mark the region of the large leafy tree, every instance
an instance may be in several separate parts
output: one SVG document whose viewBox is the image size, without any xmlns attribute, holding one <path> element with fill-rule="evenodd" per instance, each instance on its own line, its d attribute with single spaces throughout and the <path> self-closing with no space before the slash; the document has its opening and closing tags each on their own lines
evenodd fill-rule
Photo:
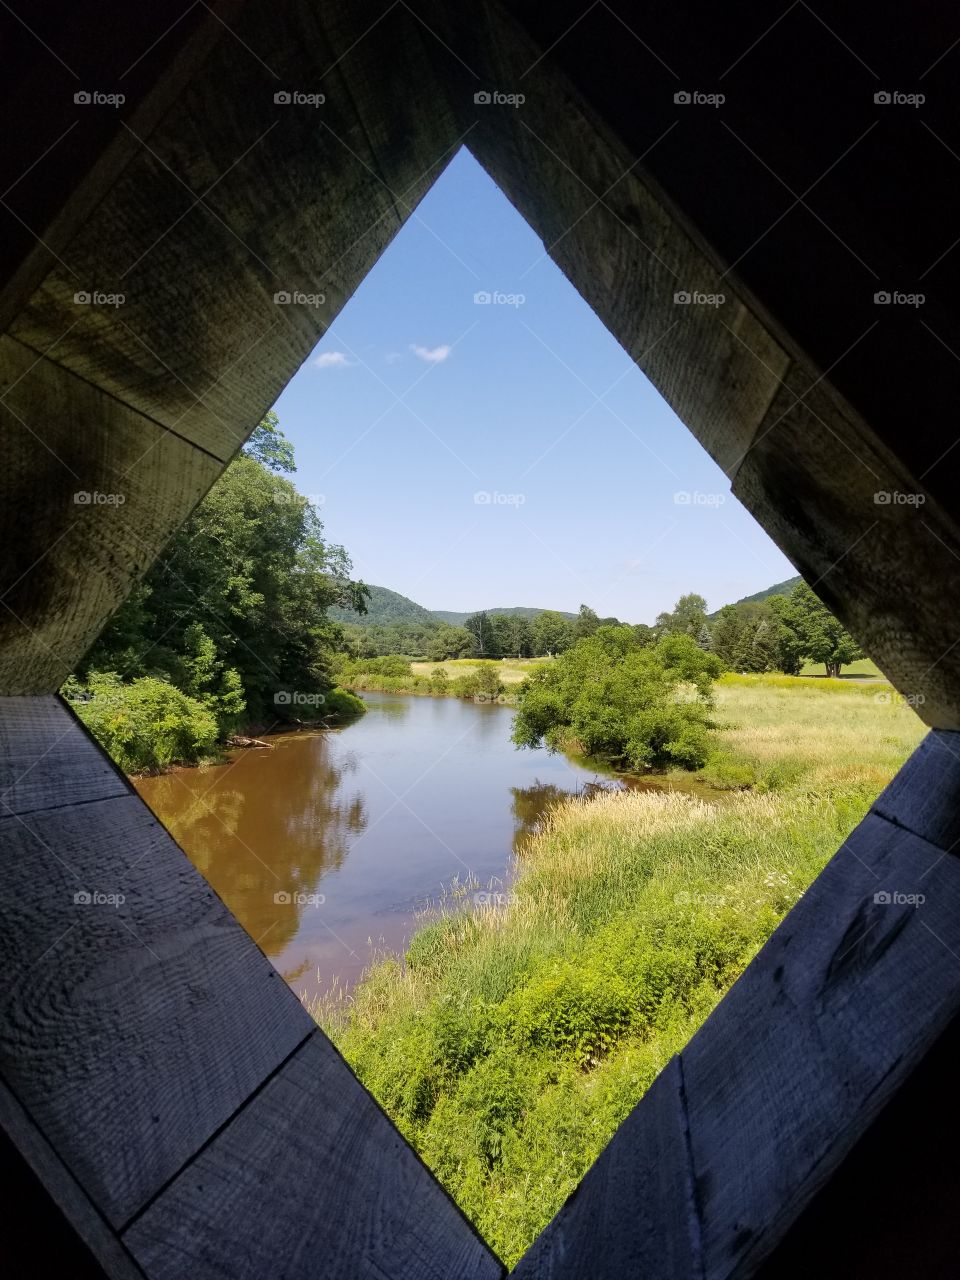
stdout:
<svg viewBox="0 0 960 1280">
<path fill-rule="evenodd" d="M 349 558 L 342 547 L 326 542 L 317 513 L 284 474 L 292 468 L 293 452 L 271 414 L 252 435 L 249 447 L 233 461 L 168 546 L 139 589 L 116 614 L 85 662 L 85 670 L 114 670 L 126 679 L 158 674 L 190 693 L 205 691 L 235 718 L 241 697 L 254 720 L 275 712 L 275 694 L 292 691 L 321 694 L 331 687 L 330 656 L 341 635 L 338 626 L 326 618 L 326 608 L 337 605 L 364 610 L 367 588 L 351 580 Z"/>
<path fill-rule="evenodd" d="M 550 664 L 535 671 L 520 688 L 513 737 L 517 745 L 533 747 L 544 744 L 555 750 L 574 745 L 586 754 L 600 757 L 623 769 L 637 771 L 678 766 L 690 769 L 704 765 L 710 749 L 711 684 L 723 668 L 718 658 L 700 648 L 692 637 L 679 633 L 666 636 L 651 647 L 643 644 L 631 626 L 601 627 Z"/>
<path fill-rule="evenodd" d="M 672 611 L 659 613 L 654 625 L 658 635 L 679 633 L 697 637 L 707 622 L 706 601 L 702 596 L 695 593 L 689 593 L 680 597 Z"/>
<path fill-rule="evenodd" d="M 827 676 L 839 676 L 842 666 L 864 657 L 861 647 L 805 582 L 801 581 L 792 591 L 781 613 L 782 622 L 796 634 L 802 655 L 812 661 L 824 664 Z"/>
<path fill-rule="evenodd" d="M 533 651 L 536 656 L 553 655 L 561 653 L 570 648 L 574 641 L 574 635 L 572 623 L 557 611 L 546 610 L 537 615 L 532 624 L 531 633 Z"/>
</svg>

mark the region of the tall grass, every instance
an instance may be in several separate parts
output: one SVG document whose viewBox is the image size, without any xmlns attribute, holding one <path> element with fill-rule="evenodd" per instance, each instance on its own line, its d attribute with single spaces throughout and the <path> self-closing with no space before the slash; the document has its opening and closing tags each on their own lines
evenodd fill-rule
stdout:
<svg viewBox="0 0 960 1280">
<path fill-rule="evenodd" d="M 740 771 L 750 790 L 718 792 L 710 802 L 680 793 L 621 792 L 570 801 L 553 811 L 525 848 L 507 895 L 479 900 L 420 929 L 403 960 L 388 957 L 372 969 L 348 1001 L 330 1001 L 314 1010 L 356 1071 L 506 1262 L 513 1264 L 552 1216 L 669 1058 L 685 1043 L 867 809 L 877 791 L 923 734 L 914 713 L 892 699 L 879 701 L 841 681 L 839 692 L 819 682 L 750 676 L 721 682 L 717 715 L 723 726 L 714 771 Z"/>
</svg>

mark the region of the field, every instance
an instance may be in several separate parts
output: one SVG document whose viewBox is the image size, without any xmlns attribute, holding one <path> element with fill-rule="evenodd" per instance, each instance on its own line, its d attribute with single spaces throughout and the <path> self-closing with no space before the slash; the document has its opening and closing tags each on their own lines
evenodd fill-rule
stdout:
<svg viewBox="0 0 960 1280">
<path fill-rule="evenodd" d="M 923 725 L 886 684 L 769 676 L 727 676 L 717 691 L 718 750 L 704 776 L 718 788 L 704 798 L 681 793 L 615 792 L 557 807 L 526 850 L 506 893 L 478 900 L 466 886 L 460 906 L 417 932 L 403 962 L 389 957 L 372 969 L 349 1001 L 314 1009 L 356 1072 L 507 1263 L 513 1264 L 562 1203 L 666 1061 L 685 1043 L 867 809 L 876 794 L 923 735 Z"/>
<path fill-rule="evenodd" d="M 877 665 L 870 659 L 862 659 L 843 666 L 840 679 L 874 679 L 885 680 Z M 801 675 L 819 677 L 823 677 L 825 673 L 823 663 L 806 662 L 801 670 Z"/>
<path fill-rule="evenodd" d="M 520 683 L 533 669 L 549 659 L 512 659 L 481 661 L 466 659 L 454 659 L 441 662 L 419 661 L 411 661 L 411 667 L 414 674 L 429 677 L 436 668 L 442 668 L 450 679 L 474 673 L 483 665 L 495 668 L 503 684 L 507 685 Z"/>
</svg>

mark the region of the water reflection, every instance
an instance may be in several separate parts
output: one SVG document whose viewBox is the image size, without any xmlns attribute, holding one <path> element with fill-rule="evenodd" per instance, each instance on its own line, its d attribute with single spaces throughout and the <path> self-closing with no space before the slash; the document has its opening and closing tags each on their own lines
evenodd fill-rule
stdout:
<svg viewBox="0 0 960 1280">
<path fill-rule="evenodd" d="M 589 787 L 598 777 L 590 767 L 541 751 L 516 751 L 509 738 L 513 715 L 508 707 L 455 700 L 366 693 L 367 715 L 344 731 L 273 736 L 271 748 L 245 750 L 223 767 L 184 771 L 138 782 L 138 790 L 240 921 L 299 993 L 320 994 L 335 981 L 349 988 L 377 950 L 403 951 L 426 903 L 444 899 L 454 881 L 483 888 L 503 882 L 545 813 L 562 797 Z"/>
<path fill-rule="evenodd" d="M 347 854 L 351 837 L 363 832 L 367 823 L 363 792 L 352 780 L 359 766 L 352 752 L 335 759 L 331 733 L 273 737 L 271 748 L 242 751 L 228 765 L 182 771 L 140 781 L 137 789 L 250 934 L 270 957 L 280 955 L 299 931 L 301 917 L 324 874 L 341 866 Z"/>
</svg>

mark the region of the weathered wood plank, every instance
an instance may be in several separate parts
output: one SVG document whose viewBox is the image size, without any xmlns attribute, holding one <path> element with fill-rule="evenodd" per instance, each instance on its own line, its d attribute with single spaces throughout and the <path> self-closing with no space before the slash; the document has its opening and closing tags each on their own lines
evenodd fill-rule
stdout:
<svg viewBox="0 0 960 1280">
<path fill-rule="evenodd" d="M 797 368 L 786 378 L 737 473 L 732 491 L 790 557 L 821 598 L 845 623 L 925 722 L 942 729 L 960 729 L 960 690 L 956 625 L 952 610 L 942 605 L 960 592 L 960 536 L 952 520 L 848 406 L 844 406 L 823 382 L 811 388 L 810 374 Z"/>
<path fill-rule="evenodd" d="M 901 393 L 890 357 L 892 333 L 914 343 L 925 366 L 938 365 L 938 387 L 957 383 L 957 368 L 946 337 L 931 361 L 931 329 L 892 330 L 866 287 L 843 299 L 842 342 L 831 328 L 831 358 L 818 365 L 773 309 L 761 305 L 739 268 L 752 257 L 728 226 L 726 256 L 702 234 L 713 212 L 698 175 L 688 218 L 664 194 L 672 184 L 690 194 L 691 167 L 680 140 L 696 127 L 698 149 L 711 137 L 742 164 L 750 153 L 722 125 L 720 112 L 671 103 L 680 82 L 660 64 L 635 83 L 577 64 L 573 78 L 588 84 L 595 102 L 613 85 L 635 108 L 622 118 L 597 114 L 560 68 L 582 33 L 607 20 L 629 42 L 629 21 L 615 22 L 610 5 L 570 18 L 578 33 L 570 42 L 561 26 L 543 49 L 529 32 L 544 24 L 523 5 L 450 6 L 417 0 L 419 11 L 461 60 L 434 44 L 435 63 L 468 133 L 468 145 L 543 240 L 548 253 L 734 483 L 734 492 L 930 725 L 960 729 L 960 658 L 951 611 L 941 605 L 960 588 L 960 533 L 955 484 L 944 485 L 939 463 L 957 466 L 954 434 L 943 412 L 923 420 L 925 469 L 914 474 L 903 460 L 917 457 L 910 431 L 881 436 L 867 408 L 890 425 L 887 402 Z M 817 297 L 816 324 L 822 330 L 822 298 L 832 296 L 833 255 L 803 283 Z M 518 107 L 473 101 L 477 87 L 524 95 Z M 928 314 L 935 340 L 954 326 L 950 308 L 941 304 Z M 830 381 L 834 368 L 846 374 L 852 360 L 861 370 L 843 397 Z M 789 221 L 777 207 L 756 236 Z M 697 293 L 702 301 L 678 304 L 675 297 Z M 916 474 L 936 483 L 937 502 Z M 788 291 L 777 299 L 788 312 L 794 300 Z M 717 178 L 736 187 L 737 181 L 723 170 Z M 879 362 L 865 358 L 872 348 L 885 355 Z M 518 24 L 504 9 L 520 9 Z M 831 249 L 845 252 L 827 232 Z"/>
<path fill-rule="evenodd" d="M 796 1216 L 839 1165 L 960 1008 L 960 862 L 872 813 L 865 818 L 682 1054 L 692 1157 L 700 1212 L 705 1276 L 709 1279 L 748 1274 L 774 1246 Z"/>
<path fill-rule="evenodd" d="M 116 1226 L 125 1221 L 170 1178 L 314 1027 L 298 1000 L 142 802 L 133 794 L 0 818 L 0 860 L 5 888 L 0 901 L 0 961 L 4 974 L 0 1073 L 102 1213 Z M 39 707 L 54 741 L 58 728 L 45 699 Z M 77 746 L 77 757 L 101 753 L 90 740 Z M 71 722 L 67 709 L 59 707 L 61 726 Z"/>
<path fill-rule="evenodd" d="M 29 1255 L 36 1273 L 66 1277 L 75 1280 L 142 1280 L 143 1273 L 9 1090 L 0 1081 L 0 1173 L 5 1183 L 6 1205 L 3 1253 L 4 1259 L 21 1259 Z"/>
<path fill-rule="evenodd" d="M 319 6 L 305 1 L 277 6 L 243 5 L 199 69 L 97 205 L 13 324 L 10 332 L 39 352 L 56 343 L 51 358 L 225 461 L 256 425 L 431 184 L 457 137 L 455 121 L 429 75 L 419 25 L 402 6 Z M 119 307 L 73 305 L 77 289 L 124 295 Z M 324 295 L 320 303 L 275 304 L 275 294 Z M 275 100 L 278 93 L 324 96 L 322 104 Z M 376 38 L 362 38 L 376 19 Z"/>
<path fill-rule="evenodd" d="M 0 692 L 11 694 L 54 691 L 71 672 L 106 620 L 219 473 L 217 461 L 7 336 L 0 338 L 0 463 L 7 499 L 0 507 L 0 542 L 4 548 L 0 590 Z"/>
<path fill-rule="evenodd" d="M 82 800 L 87 801 L 129 794 L 131 788 L 103 753 L 90 750 L 89 736 L 55 694 L 45 696 L 0 698 L 0 816 L 58 807 Z"/>
<path fill-rule="evenodd" d="M 344 1280 L 494 1280 L 504 1270 L 359 1083 L 326 1038 L 317 1030 L 260 1092 L 124 1233 L 125 1243 L 152 1280 L 180 1280 L 185 1274 L 203 1280 L 269 1276 L 284 1280 L 315 1280 L 319 1275 Z"/>
<path fill-rule="evenodd" d="M 419 7 L 442 41 L 427 42 L 438 73 L 445 81 L 470 149 L 541 238 L 544 249 L 715 460 L 726 470 L 734 470 L 769 406 L 789 362 L 786 352 L 759 322 L 645 178 L 642 166 L 576 99 L 568 83 L 528 35 L 495 5 L 459 6 L 420 3 Z M 475 89 L 495 89 L 525 97 L 519 108 L 474 102 Z M 714 305 L 676 299 L 696 295 L 720 299 Z M 459 50 L 469 69 L 449 55 L 447 45 Z M 651 132 L 646 144 L 652 148 L 663 126 Z"/>
<path fill-rule="evenodd" d="M 510 1275 L 518 1280 L 617 1280 L 629 1276 L 655 1277 L 659 1280 L 691 1280 L 700 1275 L 699 1233 L 689 1155 L 680 1058 L 671 1059 L 630 1116 L 625 1120 L 580 1185 Z"/>
<path fill-rule="evenodd" d="M 874 811 L 956 856 L 960 839 L 960 733 L 932 730 L 873 804 Z"/>
</svg>

